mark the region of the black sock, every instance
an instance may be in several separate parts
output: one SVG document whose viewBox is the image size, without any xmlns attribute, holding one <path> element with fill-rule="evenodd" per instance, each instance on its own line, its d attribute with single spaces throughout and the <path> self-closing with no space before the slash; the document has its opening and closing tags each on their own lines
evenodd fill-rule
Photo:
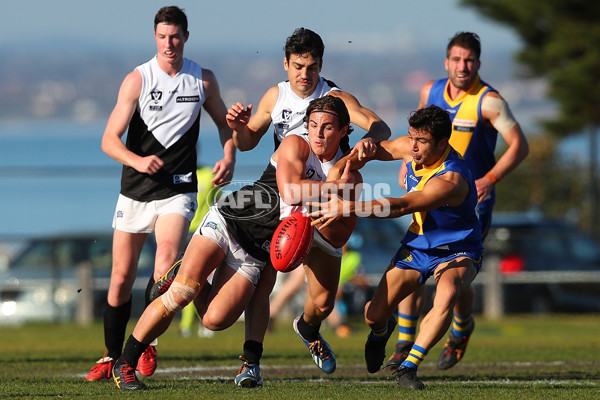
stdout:
<svg viewBox="0 0 600 400">
<path fill-rule="evenodd" d="M 123 344 L 125 337 L 126 327 L 131 314 L 132 299 L 131 298 L 124 304 L 116 307 L 112 307 L 107 303 L 104 310 L 104 330 L 105 344 L 107 351 L 106 356 L 111 357 L 115 360 L 119 358 L 122 352 Z"/>
<path fill-rule="evenodd" d="M 262 356 L 263 350 L 263 344 L 259 342 L 251 340 L 247 340 L 244 344 L 243 349 L 243 355 L 247 362 L 254 364 L 259 364 Z"/>
<path fill-rule="evenodd" d="M 142 355 L 149 345 L 140 342 L 131 335 L 130 335 L 127 341 L 121 357 L 125 361 L 132 367 L 136 369 L 140 356 Z"/>
<path fill-rule="evenodd" d="M 306 322 L 305 322 L 303 318 L 304 314 L 302 314 L 299 319 L 297 326 L 300 333 L 305 340 L 309 342 L 313 342 L 317 340 L 319 335 L 320 324 L 316 327 L 314 327 Z"/>
</svg>

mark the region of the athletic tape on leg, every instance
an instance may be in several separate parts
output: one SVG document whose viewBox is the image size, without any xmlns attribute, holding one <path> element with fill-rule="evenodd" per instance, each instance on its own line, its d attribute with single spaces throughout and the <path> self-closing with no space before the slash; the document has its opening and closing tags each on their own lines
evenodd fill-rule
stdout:
<svg viewBox="0 0 600 400">
<path fill-rule="evenodd" d="M 177 275 L 174 281 L 165 294 L 160 297 L 163 306 L 166 312 L 170 314 L 172 313 L 176 313 L 182 309 L 194 299 L 199 292 L 201 284 L 185 276 Z"/>
</svg>

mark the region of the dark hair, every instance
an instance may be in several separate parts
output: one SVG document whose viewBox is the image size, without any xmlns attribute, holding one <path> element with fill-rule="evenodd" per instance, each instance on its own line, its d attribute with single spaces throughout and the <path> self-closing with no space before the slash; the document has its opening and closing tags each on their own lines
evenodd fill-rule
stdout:
<svg viewBox="0 0 600 400">
<path fill-rule="evenodd" d="M 452 47 L 457 46 L 467 49 L 472 50 L 475 54 L 478 61 L 480 59 L 481 51 L 481 47 L 480 40 L 479 36 L 475 33 L 469 32 L 458 32 L 451 38 L 447 46 L 447 58 L 449 54 Z"/>
<path fill-rule="evenodd" d="M 317 58 L 322 61 L 324 53 L 324 43 L 319 35 L 311 30 L 302 27 L 296 29 L 291 36 L 287 37 L 284 48 L 285 56 L 289 61 L 291 54 L 309 54 L 315 58 Z"/>
<path fill-rule="evenodd" d="M 349 136 L 353 129 L 350 125 L 350 118 L 348 110 L 343 100 L 338 97 L 327 95 L 313 100 L 312 100 L 306 110 L 305 119 L 305 123 L 307 123 L 311 113 L 315 111 L 326 111 L 336 115 L 339 128 L 348 127 L 347 134 L 340 139 L 339 147 L 344 154 L 350 150 L 349 141 Z"/>
<path fill-rule="evenodd" d="M 183 33 L 188 33 L 188 23 L 186 15 L 183 10 L 176 6 L 168 6 L 160 9 L 155 16 L 154 23 L 154 30 L 156 30 L 157 25 L 160 23 L 164 23 L 170 25 L 177 25 L 181 28 Z"/>
<path fill-rule="evenodd" d="M 445 138 L 449 139 L 452 132 L 452 124 L 448 112 L 439 107 L 434 105 L 429 106 L 412 112 L 408 119 L 409 124 L 413 129 L 420 130 L 430 133 L 434 139 L 436 143 L 438 143 Z"/>
<path fill-rule="evenodd" d="M 333 114 L 337 117 L 339 128 L 348 127 L 349 129 L 348 133 L 351 132 L 349 112 L 343 100 L 338 97 L 327 95 L 313 100 L 312 100 L 306 110 L 305 119 L 307 123 L 312 112 L 319 111 L 324 111 Z"/>
</svg>

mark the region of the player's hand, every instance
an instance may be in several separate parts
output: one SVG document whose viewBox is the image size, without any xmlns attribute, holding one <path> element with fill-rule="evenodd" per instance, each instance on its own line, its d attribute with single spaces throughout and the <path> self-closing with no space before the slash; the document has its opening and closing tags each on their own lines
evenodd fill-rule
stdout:
<svg viewBox="0 0 600 400">
<path fill-rule="evenodd" d="M 478 197 L 478 201 L 479 203 L 489 198 L 491 194 L 494 187 L 494 183 L 485 176 L 475 181 Z"/>
<path fill-rule="evenodd" d="M 357 154 L 359 162 L 364 160 L 369 159 L 375 156 L 377 149 L 377 145 L 372 138 L 363 138 L 355 145 L 350 154 L 351 155 Z"/>
<path fill-rule="evenodd" d="M 246 109 L 242 102 L 237 102 L 229 108 L 226 116 L 226 120 L 229 127 L 236 131 L 243 130 L 248 123 L 251 116 L 253 106 L 250 103 Z"/>
<path fill-rule="evenodd" d="M 351 184 L 349 185 L 354 185 L 356 182 L 355 176 L 352 172 L 352 164 L 351 160 L 347 160 L 347 161 L 344 166 L 344 168 L 340 177 L 340 178 L 335 181 L 335 183 L 342 185 Z"/>
<path fill-rule="evenodd" d="M 149 175 L 152 175 L 158 172 L 164 166 L 164 162 L 156 155 L 151 155 L 144 157 L 140 158 L 138 162 L 134 165 L 132 167 L 141 173 L 145 173 Z"/>
<path fill-rule="evenodd" d="M 324 202 L 307 202 L 307 206 L 312 210 L 308 215 L 314 219 L 310 225 L 314 226 L 320 223 L 323 224 L 317 229 L 321 229 L 342 218 L 344 214 L 349 215 L 349 207 L 339 195 L 335 194 L 326 194 L 325 196 L 331 200 Z"/>
<path fill-rule="evenodd" d="M 216 162 L 213 168 L 212 173 L 214 176 L 211 182 L 214 186 L 220 186 L 225 185 L 230 183 L 233 177 L 235 166 L 235 161 L 231 161 L 224 158 Z"/>
</svg>

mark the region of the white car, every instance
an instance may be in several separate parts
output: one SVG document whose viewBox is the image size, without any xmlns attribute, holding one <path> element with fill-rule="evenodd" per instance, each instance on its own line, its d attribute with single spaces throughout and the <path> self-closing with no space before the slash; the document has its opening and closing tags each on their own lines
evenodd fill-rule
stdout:
<svg viewBox="0 0 600 400">
<path fill-rule="evenodd" d="M 85 299 L 92 299 L 93 319 L 101 319 L 108 288 L 112 262 L 112 232 L 39 237 L 27 239 L 8 263 L 0 267 L 0 325 L 17 324 L 35 321 L 46 321 L 57 322 L 74 320 L 77 309 Z M 136 282 L 133 295 L 132 316 L 140 316 L 144 306 L 143 295 L 154 266 L 155 243 L 152 237 L 147 241 L 140 258 Z M 91 294 L 84 291 L 85 285 L 78 270 L 86 266 L 91 266 L 92 274 L 91 285 L 93 289 Z"/>
</svg>

